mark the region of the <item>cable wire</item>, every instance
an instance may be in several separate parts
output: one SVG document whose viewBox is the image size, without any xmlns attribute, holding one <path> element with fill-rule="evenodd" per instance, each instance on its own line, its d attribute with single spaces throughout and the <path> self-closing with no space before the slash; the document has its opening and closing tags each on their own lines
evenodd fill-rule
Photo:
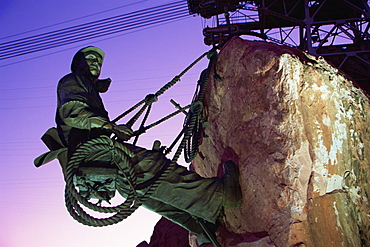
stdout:
<svg viewBox="0 0 370 247">
<path fill-rule="evenodd" d="M 152 15 L 156 12 L 166 11 L 168 8 L 169 10 L 172 8 L 177 7 L 177 5 L 172 5 L 169 7 L 162 6 L 152 7 L 157 9 L 152 10 L 152 8 L 134 12 L 104 19 L 74 26 L 68 28 L 64 28 L 59 30 L 53 31 L 16 40 L 2 43 L 0 44 L 0 48 L 5 48 L 0 50 L 4 50 L 9 49 L 10 44 L 14 47 L 22 46 L 25 43 L 29 43 L 34 40 L 36 43 L 40 41 L 45 40 L 45 37 L 62 36 L 66 34 L 70 34 L 71 32 L 76 33 L 74 32 L 79 32 L 85 28 L 96 28 L 97 25 L 107 24 L 111 24 L 115 21 L 121 21 L 126 19 L 131 20 L 136 17 L 141 18 L 139 17 L 145 16 Z"/>
<path fill-rule="evenodd" d="M 168 14 L 163 18 L 152 20 L 148 20 L 146 19 L 142 21 L 138 22 L 134 24 L 123 26 L 117 26 L 119 27 L 114 26 L 109 29 L 103 29 L 93 30 L 92 32 L 82 35 L 80 34 L 66 38 L 55 39 L 50 42 L 44 42 L 35 47 L 26 48 L 20 48 L 7 53 L 6 55 L 0 55 L 0 60 L 2 60 L 27 54 L 35 52 L 53 48 L 87 40 L 94 38 L 96 38 L 113 34 L 120 32 L 127 31 L 138 28 L 163 22 L 172 21 L 170 20 L 181 18 L 186 16 L 186 14 L 179 15 L 177 12 L 173 14 Z"/>
<path fill-rule="evenodd" d="M 70 44 L 123 32 L 146 27 L 158 24 L 161 24 L 184 18 L 189 16 L 186 4 L 182 1 L 171 3 L 145 9 L 104 19 L 57 30 L 16 40 L 3 43 L 0 44 L 0 60 L 3 60 L 41 51 L 67 45 Z"/>
<path fill-rule="evenodd" d="M 38 28 L 15 34 L 3 37 L 0 38 L 0 40 L 7 39 L 13 37 L 19 36 L 25 34 L 37 31 L 48 28 L 56 26 L 67 23 L 85 18 L 97 15 L 115 10 L 122 8 L 128 7 L 134 5 L 144 2 L 149 1 L 147 0 L 142 0 L 136 2 L 124 5 L 109 9 L 97 12 L 97 13 L 90 14 L 83 16 L 79 17 L 53 24 Z"/>
<path fill-rule="evenodd" d="M 161 26 L 164 25 L 185 19 L 185 18 L 189 18 L 189 15 L 186 16 L 162 23 L 158 23 L 151 26 L 147 26 L 139 29 L 135 29 L 127 32 L 121 32 L 113 36 L 105 37 L 106 38 L 95 39 L 94 43 L 100 42 L 111 39 L 141 31 L 155 27 Z M 16 61 L 1 65 L 0 64 L 0 68 L 9 66 L 20 63 L 37 59 L 43 57 L 63 52 L 67 50 L 71 50 L 79 48 L 81 48 L 81 45 L 71 46 L 62 50 L 55 51 L 51 52 L 41 55 L 30 57 L 26 59 Z M 85 45 L 90 45 L 90 43 L 86 43 Z M 74 42 L 77 43 L 79 42 Z"/>
</svg>

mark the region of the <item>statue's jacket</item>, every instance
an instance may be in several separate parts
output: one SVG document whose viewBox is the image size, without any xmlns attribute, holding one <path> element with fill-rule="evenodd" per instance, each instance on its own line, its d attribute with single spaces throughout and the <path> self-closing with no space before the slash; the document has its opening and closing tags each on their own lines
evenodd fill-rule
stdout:
<svg viewBox="0 0 370 247">
<path fill-rule="evenodd" d="M 108 112 L 106 111 L 99 93 L 99 89 L 93 84 L 93 80 L 84 74 L 80 73 L 70 73 L 62 78 L 58 83 L 57 92 L 57 107 L 55 119 L 58 128 L 49 128 L 41 138 L 50 151 L 41 155 L 35 159 L 35 165 L 38 167 L 53 160 L 57 157 L 64 169 L 67 162 L 67 156 L 71 155 L 79 144 L 104 134 L 111 135 L 108 131 L 101 128 L 101 125 L 96 125 L 95 122 L 109 122 Z M 106 86 L 104 91 L 108 90 Z"/>
</svg>

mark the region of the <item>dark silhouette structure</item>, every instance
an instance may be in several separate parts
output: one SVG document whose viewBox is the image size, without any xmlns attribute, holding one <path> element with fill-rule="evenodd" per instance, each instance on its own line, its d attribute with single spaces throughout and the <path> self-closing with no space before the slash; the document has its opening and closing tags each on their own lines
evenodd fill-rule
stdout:
<svg viewBox="0 0 370 247">
<path fill-rule="evenodd" d="M 370 13 L 368 0 L 257 0 L 251 1 L 221 0 L 188 0 L 189 14 L 198 14 L 206 19 L 212 19 L 213 26 L 206 26 L 203 31 L 205 37 L 204 41 L 207 45 L 223 43 L 233 36 L 247 35 L 256 37 L 260 39 L 288 46 L 296 47 L 311 54 L 321 56 L 351 77 L 362 88 L 370 94 L 370 44 L 369 25 Z"/>
</svg>

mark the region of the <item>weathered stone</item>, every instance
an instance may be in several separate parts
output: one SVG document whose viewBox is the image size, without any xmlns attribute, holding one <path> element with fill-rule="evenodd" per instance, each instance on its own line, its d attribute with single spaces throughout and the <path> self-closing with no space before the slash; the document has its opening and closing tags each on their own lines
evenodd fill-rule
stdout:
<svg viewBox="0 0 370 247">
<path fill-rule="evenodd" d="M 369 188 L 370 158 L 370 107 L 368 98 L 337 70 L 322 59 L 305 54 L 297 50 L 279 46 L 271 43 L 246 41 L 239 38 L 232 38 L 223 48 L 219 54 L 215 72 L 221 77 L 221 81 L 216 81 L 212 76 L 206 96 L 206 112 L 210 126 L 206 128 L 207 138 L 203 139 L 200 152 L 193 164 L 196 171 L 205 177 L 222 176 L 222 162 L 231 159 L 240 166 L 243 197 L 242 208 L 226 209 L 222 224 L 217 233 L 222 247 L 238 246 L 370 246 L 370 207 L 368 203 Z"/>
</svg>

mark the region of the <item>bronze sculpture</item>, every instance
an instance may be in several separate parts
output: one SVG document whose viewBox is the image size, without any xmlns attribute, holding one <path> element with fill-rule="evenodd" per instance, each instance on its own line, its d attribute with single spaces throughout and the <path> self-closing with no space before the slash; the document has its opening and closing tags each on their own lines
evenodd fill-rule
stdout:
<svg viewBox="0 0 370 247">
<path fill-rule="evenodd" d="M 38 157 L 35 161 L 35 165 L 39 166 L 55 158 L 59 160 L 65 176 L 68 176 L 68 166 L 77 149 L 88 141 L 102 136 L 109 137 L 113 134 L 117 137 L 113 142 L 119 143 L 128 155 L 130 164 L 112 149 L 105 151 L 95 148 L 81 166 L 79 172 L 83 173 L 85 167 L 93 166 L 101 169 L 108 174 L 112 169 L 112 159 L 123 170 L 129 166 L 133 168 L 135 176 L 135 184 L 134 193 L 140 195 L 145 194 L 144 188 L 156 181 L 164 171 L 168 169 L 168 173 L 151 195 L 142 203 L 145 207 L 169 219 L 196 234 L 202 235 L 202 229 L 198 221 L 194 218 L 201 218 L 214 225 L 221 214 L 224 207 L 240 207 L 241 196 L 238 178 L 239 174 L 237 166 L 232 162 L 226 162 L 225 166 L 226 174 L 221 178 L 203 178 L 198 175 L 177 164 L 173 164 L 158 150 L 148 150 L 125 142 L 133 136 L 131 128 L 125 125 L 118 125 L 110 121 L 99 94 L 108 91 L 110 80 L 98 80 L 104 56 L 104 52 L 98 48 L 90 46 L 77 51 L 72 61 L 71 73 L 63 77 L 58 84 L 58 102 L 56 116 L 57 128 L 50 128 L 42 139 L 51 151 Z M 108 177 L 100 176 L 104 181 L 97 179 L 94 185 L 89 182 L 79 180 L 74 183 L 84 197 L 108 201 L 113 196 L 112 192 L 116 187 L 120 194 L 127 198 L 132 191 L 133 187 L 122 171 L 119 176 L 115 173 L 107 183 Z M 95 186 L 95 190 L 91 189 Z"/>
</svg>

